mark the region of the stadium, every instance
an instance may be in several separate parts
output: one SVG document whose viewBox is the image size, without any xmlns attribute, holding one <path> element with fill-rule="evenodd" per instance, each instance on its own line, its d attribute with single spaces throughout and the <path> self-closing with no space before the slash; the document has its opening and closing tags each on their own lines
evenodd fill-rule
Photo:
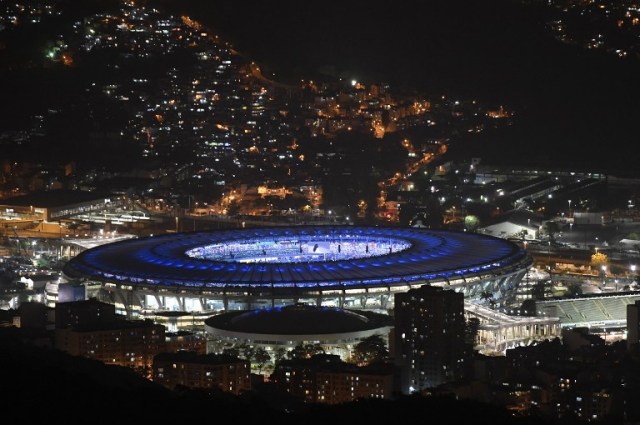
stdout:
<svg viewBox="0 0 640 425">
<path fill-rule="evenodd" d="M 512 242 L 482 234 L 413 228 L 338 226 L 296 226 L 291 227 L 257 228 L 171 234 L 121 241 L 86 250 L 66 264 L 63 278 L 68 281 L 80 281 L 92 288 L 98 288 L 97 296 L 129 314 L 163 311 L 210 312 L 225 310 L 248 310 L 301 303 L 340 308 L 385 310 L 393 308 L 393 294 L 426 284 L 447 287 L 464 293 L 467 298 L 476 298 L 488 291 L 497 299 L 519 283 L 533 260 L 525 251 Z"/>
</svg>

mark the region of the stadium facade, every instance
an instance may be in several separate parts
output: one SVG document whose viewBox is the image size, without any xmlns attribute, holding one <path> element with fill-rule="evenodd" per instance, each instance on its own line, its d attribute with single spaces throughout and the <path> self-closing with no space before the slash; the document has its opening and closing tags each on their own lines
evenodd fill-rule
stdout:
<svg viewBox="0 0 640 425">
<path fill-rule="evenodd" d="M 461 292 L 470 300 L 489 292 L 498 300 L 517 286 L 532 263 L 531 257 L 516 244 L 499 238 L 473 233 L 410 228 L 341 226 L 297 226 L 293 227 L 258 228 L 170 234 L 117 242 L 86 250 L 68 262 L 64 270 L 64 280 L 80 281 L 92 288 L 99 288 L 99 298 L 130 314 L 163 311 L 213 312 L 223 310 L 249 310 L 301 303 L 340 308 L 385 310 L 393 308 L 393 295 L 426 284 L 449 288 Z"/>
</svg>

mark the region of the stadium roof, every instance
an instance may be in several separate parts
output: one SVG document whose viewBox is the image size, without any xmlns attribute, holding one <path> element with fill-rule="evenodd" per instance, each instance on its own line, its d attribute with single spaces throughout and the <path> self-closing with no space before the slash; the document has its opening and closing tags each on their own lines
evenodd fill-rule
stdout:
<svg viewBox="0 0 640 425">
<path fill-rule="evenodd" d="M 364 311 L 357 312 L 330 307 L 320 307 L 309 305 L 296 304 L 282 307 L 270 308 L 247 311 L 233 311 L 213 316 L 205 321 L 206 325 L 213 328 L 234 332 L 258 334 L 303 335 L 314 334 L 318 335 L 357 332 L 391 326 L 393 321 L 390 316 Z"/>
<path fill-rule="evenodd" d="M 322 289 L 343 288 L 352 285 L 390 285 L 420 281 L 437 281 L 474 278 L 522 268 L 530 264 L 530 258 L 524 250 L 509 241 L 481 234 L 412 228 L 363 227 L 347 226 L 297 226 L 293 227 L 259 228 L 172 234 L 116 242 L 84 251 L 65 265 L 64 273 L 71 278 L 85 278 L 131 285 L 162 286 L 205 289 L 254 288 L 284 289 L 317 287 Z M 199 258 L 187 255 L 187 251 L 214 244 L 241 244 L 247 241 L 261 241 L 268 242 L 288 240 L 294 243 L 325 241 L 358 240 L 401 241 L 406 249 L 375 256 L 324 261 L 245 263 L 240 261 Z"/>
</svg>

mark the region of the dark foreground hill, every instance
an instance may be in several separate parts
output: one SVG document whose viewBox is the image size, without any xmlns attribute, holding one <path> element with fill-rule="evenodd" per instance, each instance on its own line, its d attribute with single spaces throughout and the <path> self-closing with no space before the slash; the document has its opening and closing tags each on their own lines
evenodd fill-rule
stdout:
<svg viewBox="0 0 640 425">
<path fill-rule="evenodd" d="M 455 400 L 449 397 L 401 397 L 395 400 L 370 400 L 335 406 L 308 406 L 293 412 L 273 409 L 259 394 L 247 394 L 238 397 L 223 395 L 214 396 L 198 390 L 170 391 L 137 375 L 126 368 L 105 365 L 97 361 L 71 356 L 55 350 L 23 344 L 16 329 L 5 329 L 0 332 L 0 376 L 4 385 L 0 403 L 3 423 L 62 423 L 66 424 L 163 423 L 233 420 L 242 423 L 314 424 L 341 423 L 418 423 L 441 424 L 471 423 L 481 418 L 495 424 L 530 424 L 542 422 L 531 419 L 515 419 L 504 409 L 482 403 Z"/>
</svg>

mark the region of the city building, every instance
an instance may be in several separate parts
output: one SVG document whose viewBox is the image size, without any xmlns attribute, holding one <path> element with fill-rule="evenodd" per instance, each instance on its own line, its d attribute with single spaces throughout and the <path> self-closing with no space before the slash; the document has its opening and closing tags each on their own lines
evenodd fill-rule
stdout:
<svg viewBox="0 0 640 425">
<path fill-rule="evenodd" d="M 57 279 L 48 281 L 44 287 L 44 299 L 46 304 L 50 307 L 55 308 L 58 303 L 64 303 L 81 301 L 96 297 L 96 291 L 100 289 L 95 285 L 87 285 L 86 282 L 74 281 L 67 281 L 58 277 Z"/>
<path fill-rule="evenodd" d="M 543 219 L 541 215 L 524 209 L 517 209 L 506 212 L 500 217 L 498 222 L 492 224 L 481 228 L 478 231 L 482 233 L 502 238 L 520 239 L 528 241 L 540 238 L 540 230 L 542 227 Z"/>
<path fill-rule="evenodd" d="M 206 337 L 201 333 L 185 331 L 180 331 L 176 332 L 165 332 L 165 346 L 166 352 L 173 353 L 181 351 L 188 351 L 200 354 L 206 354 Z"/>
<path fill-rule="evenodd" d="M 86 287 L 79 282 L 75 282 L 61 283 L 53 282 L 49 285 L 49 289 L 50 288 L 57 283 L 57 290 L 58 288 L 56 303 L 63 303 L 75 301 L 81 301 L 86 299 Z M 49 292 L 46 293 L 49 295 Z"/>
<path fill-rule="evenodd" d="M 250 370 L 250 365 L 249 361 L 226 355 L 203 354 L 187 351 L 182 351 L 174 353 L 160 353 L 153 357 L 153 380 L 158 383 L 170 389 L 174 389 L 178 386 L 201 389 L 218 390 L 232 393 L 237 395 L 251 389 Z"/>
<path fill-rule="evenodd" d="M 124 206 L 126 202 L 126 197 L 109 193 L 101 193 L 94 191 L 66 190 L 59 189 L 57 190 L 41 191 L 5 199 L 0 204 L 0 213 L 7 217 L 15 219 L 42 220 L 46 222 L 56 222 L 74 215 L 92 212 L 100 212 L 107 209 Z"/>
<path fill-rule="evenodd" d="M 157 325 L 150 321 L 118 321 L 91 326 L 79 326 L 55 329 L 55 347 L 70 354 L 96 359 L 105 363 L 129 367 L 136 369 L 143 370 L 151 367 L 153 363 L 153 357 L 157 354 L 165 351 L 165 328 L 161 325 Z"/>
<path fill-rule="evenodd" d="M 634 304 L 628 304 L 626 307 L 626 316 L 627 342 L 628 349 L 637 348 L 638 344 L 640 341 L 640 300 L 635 300 Z"/>
<path fill-rule="evenodd" d="M 395 365 L 384 363 L 362 367 L 342 362 L 338 356 L 327 354 L 319 354 L 308 358 L 299 358 L 279 361 L 271 377 L 271 381 L 291 395 L 307 403 L 319 403 L 334 404 L 345 403 L 364 398 L 372 398 L 389 399 L 393 397 L 396 372 Z"/>
<path fill-rule="evenodd" d="M 49 308 L 42 303 L 34 302 L 22 302 L 18 309 L 18 319 L 19 317 L 18 327 L 25 329 L 45 329 L 49 328 L 53 321 L 53 309 Z"/>
<path fill-rule="evenodd" d="M 128 321 L 115 313 L 115 307 L 111 304 L 101 302 L 94 299 L 62 303 L 56 305 L 55 347 L 70 354 L 83 356 L 99 360 L 105 363 L 131 367 L 135 369 L 143 369 L 150 368 L 153 362 L 153 356 L 165 350 L 165 330 L 164 326 L 156 324 L 149 320 Z"/>
<path fill-rule="evenodd" d="M 405 293 L 395 295 L 395 308 L 394 312 L 395 358 L 397 364 L 402 369 L 401 388 L 404 393 L 410 393 L 436 387 L 442 384 L 463 378 L 465 355 L 465 333 L 464 300 L 463 294 L 450 290 L 425 285 L 419 288 L 412 289 Z"/>
<path fill-rule="evenodd" d="M 301 358 L 279 361 L 270 377 L 270 381 L 275 383 L 278 387 L 287 392 L 294 397 L 305 402 L 310 403 L 316 402 L 317 386 L 317 371 L 322 368 L 327 368 L 333 365 L 339 365 L 341 361 L 339 356 L 330 354 L 317 354 L 309 358 Z"/>
<path fill-rule="evenodd" d="M 55 305 L 55 323 L 57 329 L 80 326 L 87 327 L 93 326 L 105 323 L 111 323 L 116 321 L 115 305 L 101 302 L 94 298 L 84 301 L 60 302 Z"/>
<path fill-rule="evenodd" d="M 395 368 L 390 364 L 383 364 L 364 367 L 359 367 L 352 365 L 346 365 L 341 369 L 331 370 L 331 368 L 319 370 L 316 375 L 316 402 L 330 404 L 339 404 L 365 398 L 391 399 L 395 388 Z"/>
</svg>

